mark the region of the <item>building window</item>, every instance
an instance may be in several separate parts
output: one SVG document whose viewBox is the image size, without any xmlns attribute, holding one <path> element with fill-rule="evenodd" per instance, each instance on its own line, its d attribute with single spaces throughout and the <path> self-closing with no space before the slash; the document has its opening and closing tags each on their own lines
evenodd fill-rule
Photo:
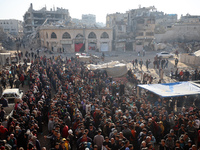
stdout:
<svg viewBox="0 0 200 150">
<path fill-rule="evenodd" d="M 71 37 L 69 33 L 67 32 L 65 32 L 62 37 L 64 39 L 71 39 Z"/>
<path fill-rule="evenodd" d="M 146 36 L 154 36 L 154 33 L 152 32 L 146 32 Z"/>
<path fill-rule="evenodd" d="M 77 39 L 81 39 L 85 37 L 81 34 L 77 34 L 75 38 Z"/>
<path fill-rule="evenodd" d="M 106 39 L 110 37 L 109 36 L 106 32 L 103 32 L 101 36 L 102 39 Z"/>
<path fill-rule="evenodd" d="M 46 33 L 46 37 L 48 40 L 48 33 Z"/>
<path fill-rule="evenodd" d="M 155 20 L 153 19 L 148 19 L 147 22 L 147 24 L 155 24 Z M 163 21 L 166 22 L 166 20 Z"/>
<path fill-rule="evenodd" d="M 139 32 L 138 35 L 139 36 L 143 36 L 144 35 L 143 32 Z"/>
<path fill-rule="evenodd" d="M 88 38 L 92 39 L 96 39 L 96 34 L 93 32 L 91 32 L 88 36 Z"/>
<path fill-rule="evenodd" d="M 121 31 L 122 31 L 122 26 L 120 25 L 118 25 L 118 30 Z"/>
<path fill-rule="evenodd" d="M 144 19 L 141 19 L 136 22 L 139 24 L 144 24 Z"/>
<path fill-rule="evenodd" d="M 57 35 L 53 32 L 52 31 L 51 38 L 53 39 L 57 39 Z"/>
</svg>

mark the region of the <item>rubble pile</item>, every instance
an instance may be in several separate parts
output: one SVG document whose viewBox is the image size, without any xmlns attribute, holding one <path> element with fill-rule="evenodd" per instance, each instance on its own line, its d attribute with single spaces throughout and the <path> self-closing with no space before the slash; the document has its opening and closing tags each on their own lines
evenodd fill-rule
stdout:
<svg viewBox="0 0 200 150">
<path fill-rule="evenodd" d="M 15 46 L 14 37 L 9 34 L 4 32 L 3 29 L 0 29 L 0 43 L 2 43 L 2 46 L 6 49 L 10 49 L 11 50 L 15 48 Z"/>
</svg>

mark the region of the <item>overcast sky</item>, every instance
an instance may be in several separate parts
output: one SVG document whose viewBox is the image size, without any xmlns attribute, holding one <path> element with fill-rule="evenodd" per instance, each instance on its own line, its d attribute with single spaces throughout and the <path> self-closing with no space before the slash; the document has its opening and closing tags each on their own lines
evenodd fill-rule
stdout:
<svg viewBox="0 0 200 150">
<path fill-rule="evenodd" d="M 71 17 L 81 19 L 82 14 L 92 14 L 96 15 L 96 21 L 105 23 L 106 21 L 106 15 L 112 13 L 119 12 L 123 13 L 131 9 L 135 9 L 139 7 L 140 4 L 142 6 L 140 7 L 145 7 L 154 6 L 156 7 L 158 11 L 162 11 L 169 14 L 178 14 L 179 18 L 181 14 L 185 15 L 188 13 L 192 15 L 200 15 L 200 0 L 144 0 L 120 0 L 122 1 L 114 0 L 101 0 L 97 1 L 93 0 L 0 0 L 0 19 L 14 19 L 23 20 L 23 16 L 28 9 L 31 2 L 33 5 L 33 9 L 37 10 L 40 9 L 46 5 L 47 9 L 53 8 L 53 6 L 58 7 L 62 7 L 68 9 Z"/>
</svg>

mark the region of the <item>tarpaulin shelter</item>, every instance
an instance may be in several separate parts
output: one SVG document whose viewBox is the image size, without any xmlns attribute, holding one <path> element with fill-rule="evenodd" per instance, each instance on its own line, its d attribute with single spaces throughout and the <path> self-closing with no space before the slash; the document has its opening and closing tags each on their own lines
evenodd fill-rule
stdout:
<svg viewBox="0 0 200 150">
<path fill-rule="evenodd" d="M 108 75 L 108 76 L 117 77 L 121 77 L 125 75 L 126 75 L 127 71 L 128 71 L 127 66 L 126 64 L 122 63 L 121 63 L 118 61 L 113 61 L 111 62 L 97 65 L 93 64 L 86 65 L 88 66 L 86 67 L 90 70 L 106 70 L 106 71 Z"/>
<path fill-rule="evenodd" d="M 184 82 L 167 83 L 157 84 L 148 84 L 138 85 L 138 87 L 145 89 L 153 93 L 162 97 L 176 97 L 180 96 L 193 95 L 200 94 L 200 86 L 198 86 L 192 82 L 188 82 L 186 81 Z"/>
</svg>

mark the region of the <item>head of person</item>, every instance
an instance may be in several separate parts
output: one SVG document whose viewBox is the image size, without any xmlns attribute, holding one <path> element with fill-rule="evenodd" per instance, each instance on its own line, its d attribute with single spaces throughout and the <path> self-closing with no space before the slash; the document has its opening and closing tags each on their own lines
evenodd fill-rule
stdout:
<svg viewBox="0 0 200 150">
<path fill-rule="evenodd" d="M 170 133 L 173 137 L 174 133 L 174 130 L 172 129 L 171 128 Z"/>
<path fill-rule="evenodd" d="M 172 136 L 170 134 L 168 137 L 168 140 L 172 140 Z"/>
<path fill-rule="evenodd" d="M 129 150 L 133 150 L 134 148 L 132 144 L 129 144 Z"/>
<path fill-rule="evenodd" d="M 125 147 L 128 147 L 130 143 L 129 140 L 126 140 L 125 143 Z"/>
<path fill-rule="evenodd" d="M 161 145 L 164 146 L 165 144 L 165 140 L 163 138 L 161 141 Z"/>
<path fill-rule="evenodd" d="M 147 142 L 143 141 L 142 140 L 141 147 L 146 147 L 146 143 Z"/>
<path fill-rule="evenodd" d="M 193 145 L 192 146 L 192 150 L 197 150 L 197 146 L 195 144 Z"/>
<path fill-rule="evenodd" d="M 94 150 L 98 150 L 98 146 L 96 145 L 94 145 Z"/>
<path fill-rule="evenodd" d="M 107 135 L 105 138 L 106 143 L 107 142 L 109 142 L 109 139 Z"/>
<path fill-rule="evenodd" d="M 188 140 L 188 146 L 191 147 L 192 147 L 192 141 L 190 140 Z"/>
<path fill-rule="evenodd" d="M 181 141 L 177 140 L 175 146 L 180 148 L 180 142 Z"/>
</svg>

